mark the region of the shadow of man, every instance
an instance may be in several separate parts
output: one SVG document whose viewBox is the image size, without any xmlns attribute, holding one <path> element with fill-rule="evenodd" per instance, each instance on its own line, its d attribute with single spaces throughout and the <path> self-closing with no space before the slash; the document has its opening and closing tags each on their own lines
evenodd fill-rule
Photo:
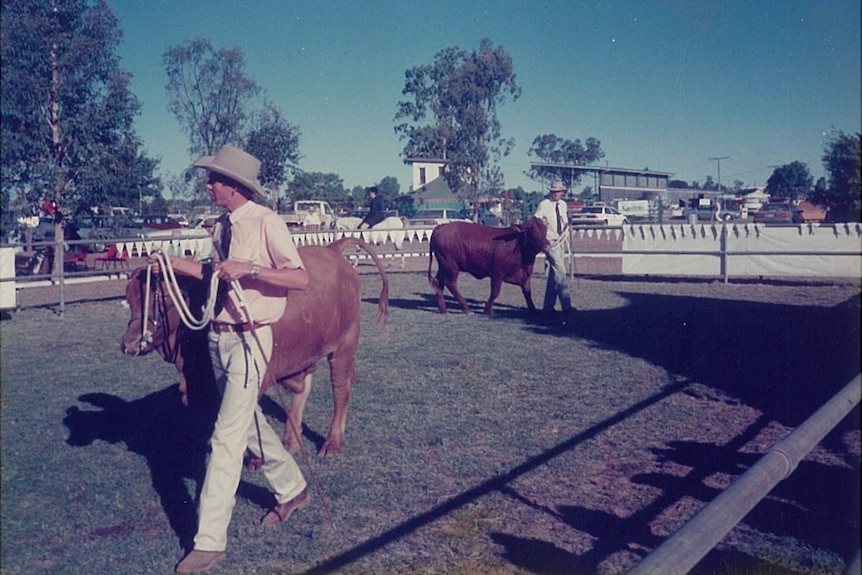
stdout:
<svg viewBox="0 0 862 575">
<path fill-rule="evenodd" d="M 96 410 L 83 410 L 76 406 L 68 407 L 63 422 L 70 432 L 67 445 L 78 447 L 90 445 L 97 439 L 114 444 L 123 442 L 128 450 L 144 457 L 150 470 L 152 483 L 170 523 L 184 548 L 190 548 L 197 529 L 196 503 L 205 474 L 208 443 L 214 424 L 216 412 L 212 407 L 187 408 L 182 405 L 177 384 L 131 401 L 103 393 L 82 394 L 78 399 L 100 409 Z M 192 479 L 198 485 L 194 494 L 190 494 L 184 479 Z"/>
</svg>

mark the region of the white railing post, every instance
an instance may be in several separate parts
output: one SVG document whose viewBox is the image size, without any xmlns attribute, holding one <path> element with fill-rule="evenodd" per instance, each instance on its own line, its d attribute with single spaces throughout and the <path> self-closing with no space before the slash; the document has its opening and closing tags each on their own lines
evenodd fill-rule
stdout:
<svg viewBox="0 0 862 575">
<path fill-rule="evenodd" d="M 787 437 L 774 446 L 752 467 L 735 481 L 703 509 L 630 571 L 628 575 L 685 575 L 778 484 L 792 473 L 800 461 L 859 403 L 862 392 L 862 375 L 858 375 Z"/>
</svg>

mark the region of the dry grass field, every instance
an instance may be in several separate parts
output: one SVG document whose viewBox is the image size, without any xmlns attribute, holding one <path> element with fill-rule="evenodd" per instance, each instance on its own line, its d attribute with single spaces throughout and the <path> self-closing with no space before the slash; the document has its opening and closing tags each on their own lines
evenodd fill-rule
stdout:
<svg viewBox="0 0 862 575">
<path fill-rule="evenodd" d="M 277 530 L 264 530 L 257 522 L 272 501 L 262 475 L 244 472 L 229 533 L 228 559 L 216 573 L 468 574 L 618 574 L 630 569 L 859 372 L 860 282 L 766 281 L 756 283 L 584 277 L 570 283 L 578 313 L 567 326 L 527 315 L 519 289 L 505 285 L 494 316 L 453 313 L 439 315 L 420 262 L 391 271 L 391 316 L 385 335 L 373 323 L 380 280 L 363 264 L 363 334 L 344 452 L 328 459 L 315 456 L 332 417 L 327 369 L 319 370 L 307 413 L 304 442 L 323 493 Z M 56 295 L 31 288 L 21 293 L 23 308 L 0 320 L 0 472 L 0 571 L 1 575 L 171 573 L 195 531 L 195 495 L 203 475 L 208 424 L 179 404 L 175 369 L 155 356 L 125 358 L 118 348 L 129 314 L 122 304 L 122 280 L 67 287 L 65 314 L 55 313 Z M 839 574 L 859 548 L 860 421 L 858 408 L 694 570 L 701 574 Z M 464 276 L 461 287 L 477 311 L 488 294 L 488 283 Z M 263 399 L 264 410 L 278 429 L 284 415 L 274 394 Z M 540 301 L 545 279 L 534 279 L 534 300 Z M 328 520 L 323 498 L 332 510 L 334 522 Z"/>
</svg>

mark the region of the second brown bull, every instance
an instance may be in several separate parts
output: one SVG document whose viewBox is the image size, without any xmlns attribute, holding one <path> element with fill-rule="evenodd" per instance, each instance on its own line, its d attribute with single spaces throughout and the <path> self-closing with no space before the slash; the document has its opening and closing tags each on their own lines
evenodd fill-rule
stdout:
<svg viewBox="0 0 862 575">
<path fill-rule="evenodd" d="M 546 226 L 542 220 L 532 217 L 525 224 L 512 226 L 508 228 L 497 228 L 469 222 L 453 222 L 437 226 L 431 235 L 428 274 L 428 278 L 435 292 L 440 313 L 447 313 L 443 290 L 447 287 L 459 303 L 464 313 L 470 313 L 470 308 L 456 285 L 459 272 L 469 273 L 479 280 L 490 276 L 491 290 L 489 298 L 484 306 L 484 313 L 489 314 L 504 282 L 520 286 L 530 312 L 536 312 L 531 296 L 531 279 L 535 258 L 546 247 Z M 436 277 L 431 275 L 432 263 L 436 256 L 438 267 Z"/>
</svg>

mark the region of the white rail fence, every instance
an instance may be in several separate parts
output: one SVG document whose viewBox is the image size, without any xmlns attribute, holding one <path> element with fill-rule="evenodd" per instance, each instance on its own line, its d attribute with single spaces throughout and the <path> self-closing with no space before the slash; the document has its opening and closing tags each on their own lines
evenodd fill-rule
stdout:
<svg viewBox="0 0 862 575">
<path fill-rule="evenodd" d="M 633 224 L 615 228 L 599 227 L 570 229 L 567 241 L 570 274 L 703 277 L 722 278 L 726 283 L 730 278 L 775 277 L 862 278 L 862 223 L 832 224 L 803 224 L 788 226 L 765 226 L 761 224 L 677 223 L 673 224 Z M 433 228 L 417 228 L 303 232 L 293 233 L 299 245 L 325 245 L 346 236 L 359 237 L 376 246 L 381 257 L 401 262 L 408 257 L 428 257 L 428 244 Z M 61 272 L 58 278 L 51 274 L 16 277 L 14 260 L 21 246 L 0 247 L 0 309 L 10 309 L 10 295 L 16 288 L 31 285 L 59 285 L 62 310 L 62 285 L 69 281 L 85 281 L 93 276 L 123 276 L 123 271 L 115 269 Z M 131 238 L 115 240 L 119 253 L 127 252 L 131 257 L 141 257 L 157 250 L 179 254 L 207 254 L 213 249 L 211 237 L 203 233 L 198 236 L 177 236 L 160 239 Z M 83 241 L 69 244 L 87 244 Z"/>
<path fill-rule="evenodd" d="M 757 463 L 735 481 L 704 508 L 630 571 L 628 575 L 684 575 L 698 564 L 776 485 L 790 476 L 804 457 L 837 425 L 859 404 L 862 391 L 862 376 L 858 375 L 789 435 L 766 452 Z M 858 555 L 848 566 L 846 573 L 858 573 Z"/>
</svg>

